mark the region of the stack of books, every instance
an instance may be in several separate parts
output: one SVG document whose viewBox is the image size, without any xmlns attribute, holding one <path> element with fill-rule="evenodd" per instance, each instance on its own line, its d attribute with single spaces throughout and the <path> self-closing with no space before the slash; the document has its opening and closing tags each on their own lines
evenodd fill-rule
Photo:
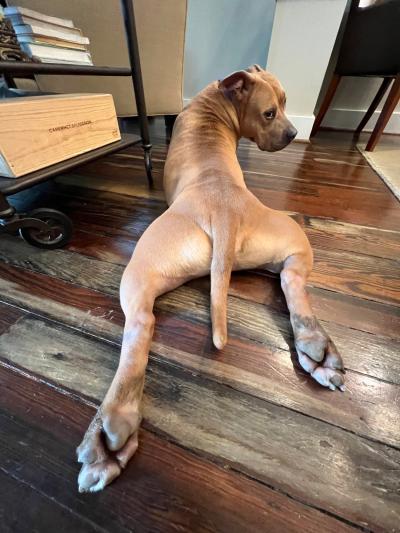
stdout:
<svg viewBox="0 0 400 533">
<path fill-rule="evenodd" d="M 23 7 L 12 6 L 4 8 L 4 14 L 11 22 L 20 44 L 23 51 L 35 61 L 46 63 L 77 64 L 78 65 L 93 65 L 92 59 L 87 47 L 89 43 L 89 39 L 83 35 L 81 30 L 75 27 L 72 20 L 64 19 L 43 14 Z"/>
<path fill-rule="evenodd" d="M 30 61 L 30 58 L 22 51 L 18 41 L 12 25 L 10 21 L 4 17 L 4 12 L 2 6 L 0 6 L 0 61 Z M 0 92 L 3 92 L 4 87 L 2 87 Z"/>
</svg>

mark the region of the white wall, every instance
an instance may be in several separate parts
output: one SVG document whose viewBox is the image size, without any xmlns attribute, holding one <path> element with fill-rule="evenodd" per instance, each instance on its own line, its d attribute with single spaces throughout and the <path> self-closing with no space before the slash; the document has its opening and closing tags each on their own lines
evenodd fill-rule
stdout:
<svg viewBox="0 0 400 533">
<path fill-rule="evenodd" d="M 344 12 L 347 4 L 347 0 L 277 0 L 275 16 L 267 64 L 267 68 L 279 78 L 287 94 L 287 113 L 299 131 L 297 139 L 308 139 L 314 120 L 314 110 Z"/>
<path fill-rule="evenodd" d="M 209 83 L 217 79 L 221 79 L 233 71 L 245 68 L 252 64 L 257 63 L 264 67 L 271 34 L 275 8 L 275 0 L 188 0 L 184 70 L 184 97 L 186 101 L 194 96 Z"/>
</svg>

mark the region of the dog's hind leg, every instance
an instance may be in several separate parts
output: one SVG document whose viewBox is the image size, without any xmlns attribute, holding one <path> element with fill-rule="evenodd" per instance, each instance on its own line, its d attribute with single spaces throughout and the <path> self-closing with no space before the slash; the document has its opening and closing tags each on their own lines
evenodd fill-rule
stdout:
<svg viewBox="0 0 400 533">
<path fill-rule="evenodd" d="M 175 288 L 191 278 L 208 274 L 211 260 L 211 243 L 207 235 L 191 220 L 168 210 L 147 229 L 138 243 L 132 258 L 123 275 L 121 283 L 121 305 L 125 315 L 125 324 L 120 361 L 112 383 L 97 413 L 89 427 L 77 451 L 79 462 L 83 463 L 78 480 L 79 490 L 93 492 L 101 490 L 116 477 L 118 476 L 138 447 L 138 432 L 141 419 L 141 403 L 145 373 L 155 320 L 153 313 L 153 307 L 156 297 Z"/>
</svg>

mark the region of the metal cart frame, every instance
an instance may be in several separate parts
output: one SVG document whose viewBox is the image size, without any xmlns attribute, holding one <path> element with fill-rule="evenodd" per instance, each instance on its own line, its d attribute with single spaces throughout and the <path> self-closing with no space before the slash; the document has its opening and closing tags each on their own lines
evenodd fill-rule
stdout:
<svg viewBox="0 0 400 533">
<path fill-rule="evenodd" d="M 141 69 L 135 19 L 133 7 L 133 0 L 121 0 L 121 5 L 124 22 L 130 62 L 130 67 L 106 67 L 71 65 L 13 62 L 0 61 L 0 74 L 4 75 L 8 83 L 13 83 L 13 77 L 22 76 L 30 76 L 35 74 L 64 75 L 129 76 L 132 80 L 140 128 L 140 135 L 126 134 L 121 134 L 121 140 L 116 142 L 80 155 L 18 178 L 0 178 L 0 232 L 14 233 L 19 230 L 22 236 L 29 242 L 34 245 L 46 248 L 55 248 L 64 245 L 69 239 L 72 228 L 72 224 L 65 215 L 55 210 L 44 209 L 42 213 L 38 209 L 30 215 L 18 214 L 8 201 L 6 197 L 48 180 L 77 166 L 94 160 L 101 157 L 121 150 L 140 142 L 144 151 L 144 162 L 149 186 L 153 186 L 151 152 L 152 146 L 150 140 Z M 65 232 L 64 238 L 45 240 L 44 235 L 55 231 L 55 227 Z M 56 225 L 50 223 L 55 214 Z"/>
</svg>

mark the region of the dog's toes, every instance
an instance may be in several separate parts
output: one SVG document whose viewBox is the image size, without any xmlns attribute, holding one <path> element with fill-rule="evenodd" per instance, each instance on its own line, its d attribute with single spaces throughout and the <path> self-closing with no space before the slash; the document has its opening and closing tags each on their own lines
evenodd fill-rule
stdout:
<svg viewBox="0 0 400 533">
<path fill-rule="evenodd" d="M 298 346 L 296 345 L 298 357 L 299 362 L 301 366 L 306 372 L 311 374 L 317 367 L 318 363 L 313 360 L 301 350 L 300 350 Z"/>
<path fill-rule="evenodd" d="M 304 353 L 313 360 L 317 362 L 321 362 L 324 358 L 327 344 L 327 339 L 324 334 L 317 330 L 313 331 L 307 332 L 305 334 L 299 335 L 296 339 L 296 348 Z"/>
<path fill-rule="evenodd" d="M 321 385 L 329 388 L 332 390 L 340 389 L 338 390 L 345 391 L 344 378 L 343 373 L 337 370 L 330 368 L 318 366 L 311 374 L 314 379 Z"/>
<path fill-rule="evenodd" d="M 77 449 L 77 457 L 79 462 L 83 463 L 78 479 L 79 492 L 96 492 L 101 490 L 120 474 L 122 467 L 123 469 L 138 448 L 138 430 L 141 418 L 138 412 L 126 406 L 110 409 L 101 408 L 90 425 L 81 443 Z"/>
<path fill-rule="evenodd" d="M 101 434 L 101 423 L 97 416 L 96 416 L 87 430 L 81 443 L 76 450 L 78 462 L 89 464 L 104 461 L 107 457 L 107 452 L 102 441 Z"/>
<path fill-rule="evenodd" d="M 121 468 L 125 468 L 130 459 L 134 455 L 138 448 L 138 431 L 131 435 L 123 447 L 123 448 L 118 451 L 115 455 Z"/>
<path fill-rule="evenodd" d="M 317 363 L 314 359 L 309 356 L 309 349 L 307 353 L 298 347 L 300 344 L 296 342 L 299 363 L 303 369 L 311 375 L 319 384 L 332 390 L 338 389 L 342 391 L 345 391 L 344 380 L 344 371 L 342 359 L 334 344 L 328 337 L 326 343 L 327 348 L 321 361 L 321 363 Z M 305 343 L 300 345 L 306 350 L 310 347 Z"/>
<path fill-rule="evenodd" d="M 83 464 L 78 477 L 78 486 L 79 492 L 97 492 L 103 490 L 105 486 L 112 482 L 121 473 L 121 469 L 117 461 L 110 459 L 106 459 L 105 461 L 89 464 Z"/>
<path fill-rule="evenodd" d="M 329 340 L 327 350 L 326 356 L 323 363 L 324 367 L 332 368 L 344 372 L 344 367 L 342 358 L 335 345 L 332 340 Z"/>
</svg>

